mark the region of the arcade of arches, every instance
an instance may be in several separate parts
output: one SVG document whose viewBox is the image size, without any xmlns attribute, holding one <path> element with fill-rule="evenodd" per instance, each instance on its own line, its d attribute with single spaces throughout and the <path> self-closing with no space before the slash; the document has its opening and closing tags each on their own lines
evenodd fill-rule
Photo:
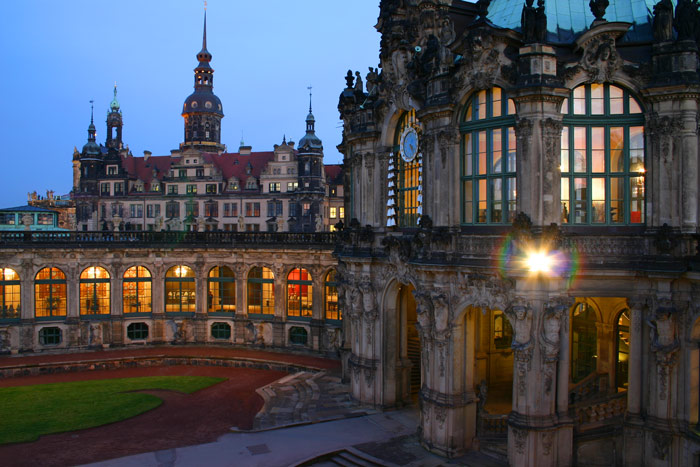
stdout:
<svg viewBox="0 0 700 467">
<path fill-rule="evenodd" d="M 211 250 L 206 256 L 186 249 L 164 252 L 154 249 L 135 250 L 126 256 L 118 249 L 104 254 L 93 250 L 47 249 L 38 254 L 29 247 L 18 254 L 0 254 L 0 353 L 167 343 L 219 343 L 302 348 L 337 354 L 341 341 L 343 311 L 338 298 L 336 263 L 328 251 L 318 250 L 310 254 L 302 250 L 278 248 L 272 251 L 239 250 L 233 255 L 225 248 Z"/>
</svg>

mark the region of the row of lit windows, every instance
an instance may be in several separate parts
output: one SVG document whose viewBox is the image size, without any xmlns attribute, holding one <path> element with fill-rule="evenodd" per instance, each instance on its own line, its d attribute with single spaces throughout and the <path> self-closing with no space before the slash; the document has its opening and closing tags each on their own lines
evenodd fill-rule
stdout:
<svg viewBox="0 0 700 467">
<path fill-rule="evenodd" d="M 628 91 L 614 84 L 593 84 L 577 86 L 562 103 L 563 124 L 561 136 L 561 224 L 633 225 L 645 223 L 645 159 L 644 120 L 641 106 Z M 462 135 L 460 164 L 461 184 L 461 224 L 511 224 L 517 211 L 516 160 L 517 142 L 515 129 L 516 105 L 500 87 L 475 92 L 467 101 L 460 129 Z M 408 127 L 419 127 L 412 110 L 404 114 L 397 125 L 395 142 L 398 222 L 398 226 L 414 226 L 420 203 L 420 181 L 421 163 L 418 157 L 406 163 L 400 152 L 399 139 Z"/>
<path fill-rule="evenodd" d="M 67 283 L 65 274 L 59 268 L 49 267 L 39 271 L 35 278 L 35 317 L 67 316 Z M 80 275 L 79 286 L 80 315 L 110 315 L 111 286 L 109 273 L 103 267 L 93 266 L 85 269 Z M 165 312 L 195 312 L 197 294 L 194 271 L 189 266 L 180 265 L 169 268 L 165 277 Z M 150 271 L 142 266 L 133 266 L 124 273 L 122 293 L 123 303 L 123 313 L 150 313 L 152 309 L 152 280 Z M 212 313 L 236 313 L 236 279 L 233 270 L 226 266 L 218 266 L 209 270 L 207 284 L 207 312 Z M 267 267 L 254 267 L 249 272 L 247 282 L 247 314 L 274 314 L 275 300 L 274 273 Z M 287 316 L 311 319 L 313 307 L 313 278 L 305 268 L 295 268 L 287 275 Z M 14 319 L 21 317 L 20 276 L 11 268 L 2 268 L 0 282 L 0 319 Z M 338 306 L 338 295 L 335 270 L 330 270 L 324 278 L 324 315 L 327 320 L 342 320 L 342 314 Z"/>
</svg>

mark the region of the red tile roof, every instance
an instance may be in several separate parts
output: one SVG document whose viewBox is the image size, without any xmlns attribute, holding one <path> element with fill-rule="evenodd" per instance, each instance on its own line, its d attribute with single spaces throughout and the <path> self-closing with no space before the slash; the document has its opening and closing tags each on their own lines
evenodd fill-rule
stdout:
<svg viewBox="0 0 700 467">
<path fill-rule="evenodd" d="M 326 176 L 328 183 L 337 184 L 342 184 L 343 182 L 341 175 L 342 173 L 342 165 L 336 164 L 332 165 L 324 165 Z"/>
</svg>

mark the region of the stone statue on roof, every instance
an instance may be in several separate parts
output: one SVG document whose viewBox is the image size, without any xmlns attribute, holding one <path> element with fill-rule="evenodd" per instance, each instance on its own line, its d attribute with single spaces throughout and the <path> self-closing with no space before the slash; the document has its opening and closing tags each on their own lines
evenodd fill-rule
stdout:
<svg viewBox="0 0 700 467">
<path fill-rule="evenodd" d="M 671 0 L 661 0 L 654 6 L 653 11 L 654 16 L 653 21 L 653 32 L 655 41 L 658 42 L 670 41 L 673 37 L 673 5 Z"/>
</svg>

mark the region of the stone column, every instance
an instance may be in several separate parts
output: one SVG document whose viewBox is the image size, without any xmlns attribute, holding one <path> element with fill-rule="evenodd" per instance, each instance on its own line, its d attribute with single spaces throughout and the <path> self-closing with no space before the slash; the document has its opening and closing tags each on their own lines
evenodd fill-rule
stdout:
<svg viewBox="0 0 700 467">
<path fill-rule="evenodd" d="M 691 99 L 684 99 L 681 103 L 682 113 L 681 117 L 682 127 L 680 134 L 682 154 L 681 161 L 681 191 L 682 202 L 681 210 L 682 214 L 681 227 L 685 232 L 695 233 L 698 225 L 698 159 L 699 155 L 698 144 L 698 95 Z"/>
<path fill-rule="evenodd" d="M 474 311 L 470 310 L 462 323 L 452 323 L 448 294 L 431 289 L 415 291 L 422 355 L 422 386 L 420 394 L 421 406 L 421 443 L 428 449 L 444 456 L 457 456 L 471 448 L 476 432 L 476 420 L 477 398 L 474 392 L 473 372 L 468 369 L 474 368 L 474 359 L 476 331 L 475 326 Z"/>
<path fill-rule="evenodd" d="M 557 284 L 557 279 L 540 277 L 520 279 L 517 284 L 518 295 L 506 312 L 513 326 L 514 373 L 513 411 L 509 417 L 508 451 L 509 463 L 514 466 L 560 466 L 571 465 L 573 460 L 573 424 L 565 414 L 557 415 L 557 408 L 563 406 L 563 395 L 558 395 L 557 391 L 562 389 L 563 368 L 559 368 L 562 347 L 570 345 L 561 338 L 569 334 L 561 329 L 568 327 L 568 301 L 567 297 L 549 296 L 549 290 L 564 290 L 563 284 Z"/>
</svg>

